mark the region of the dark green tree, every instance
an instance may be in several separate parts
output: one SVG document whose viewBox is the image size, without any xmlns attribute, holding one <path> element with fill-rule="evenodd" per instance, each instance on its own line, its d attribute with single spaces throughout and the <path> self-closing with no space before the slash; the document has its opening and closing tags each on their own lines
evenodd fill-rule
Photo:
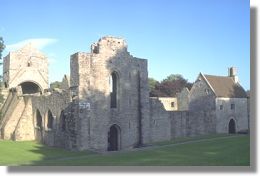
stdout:
<svg viewBox="0 0 260 176">
<path fill-rule="evenodd" d="M 191 89 L 192 85 L 193 84 L 189 83 L 187 79 L 184 79 L 182 75 L 178 74 L 172 74 L 167 77 L 167 78 L 160 82 L 157 82 L 154 87 L 151 86 L 150 81 L 149 79 L 150 92 L 150 96 L 153 97 L 174 97 L 185 87 L 187 87 L 189 89 Z M 150 88 L 152 87 L 152 89 Z"/>
<path fill-rule="evenodd" d="M 158 83 L 159 85 L 159 82 L 153 78 L 148 78 L 149 88 L 150 91 L 155 89 L 155 87 Z"/>
<path fill-rule="evenodd" d="M 2 65 L 2 53 L 5 48 L 4 41 L 2 37 L 0 37 L 0 65 Z M 2 90 L 0 90 L 0 101 L 1 105 L 2 104 L 4 100 L 2 93 Z M 0 89 L 2 88 L 2 76 L 0 73 Z M 2 112 L 0 112 L 0 120 L 2 117 Z"/>
<path fill-rule="evenodd" d="M 2 65 L 2 52 L 3 52 L 5 48 L 4 41 L 2 37 L 0 37 L 0 65 Z M 0 75 L 1 85 L 2 83 L 2 75 Z"/>
<path fill-rule="evenodd" d="M 50 88 L 53 89 L 57 88 L 61 88 L 61 82 L 57 81 L 50 83 Z"/>
</svg>

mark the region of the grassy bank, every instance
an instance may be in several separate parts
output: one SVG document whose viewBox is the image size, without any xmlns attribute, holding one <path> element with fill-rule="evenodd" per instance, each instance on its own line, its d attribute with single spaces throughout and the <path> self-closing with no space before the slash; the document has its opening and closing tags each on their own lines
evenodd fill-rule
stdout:
<svg viewBox="0 0 260 176">
<path fill-rule="evenodd" d="M 214 136 L 202 138 L 186 138 L 178 141 L 165 143 L 158 143 L 155 147 L 151 147 L 130 151 L 111 152 L 104 154 L 89 152 L 73 152 L 55 148 L 47 147 L 33 142 L 24 142 L 0 141 L 0 165 L 111 165 L 109 166 L 121 165 L 142 166 L 149 165 L 170 166 L 168 165 L 181 166 L 203 166 L 201 165 L 210 166 L 218 166 L 222 165 L 227 166 L 246 166 L 250 165 L 250 159 L 249 155 L 250 151 L 249 140 L 249 136 L 239 135 L 233 136 Z"/>
</svg>

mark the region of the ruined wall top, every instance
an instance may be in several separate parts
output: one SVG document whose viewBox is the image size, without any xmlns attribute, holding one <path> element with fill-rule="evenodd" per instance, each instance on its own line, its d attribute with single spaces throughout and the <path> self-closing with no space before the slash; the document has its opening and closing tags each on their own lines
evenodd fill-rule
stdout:
<svg viewBox="0 0 260 176">
<path fill-rule="evenodd" d="M 37 84 L 42 89 L 47 89 L 48 87 L 48 61 L 47 56 L 37 49 L 32 43 L 28 43 L 21 48 L 15 51 L 11 51 L 5 58 L 4 56 L 3 65 L 3 81 L 5 85 L 6 88 L 10 88 L 15 87 L 22 83 L 27 82 L 32 82 Z"/>
<path fill-rule="evenodd" d="M 122 38 L 114 37 L 110 36 L 106 36 L 101 38 L 100 38 L 98 42 L 91 45 L 91 53 L 97 54 L 101 53 L 110 52 L 126 52 L 127 50 L 127 45 L 126 41 Z"/>
</svg>

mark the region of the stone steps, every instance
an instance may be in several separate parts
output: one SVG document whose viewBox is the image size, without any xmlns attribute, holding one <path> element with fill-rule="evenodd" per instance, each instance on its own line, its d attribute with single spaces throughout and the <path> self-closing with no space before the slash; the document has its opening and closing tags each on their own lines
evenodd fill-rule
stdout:
<svg viewBox="0 0 260 176">
<path fill-rule="evenodd" d="M 9 107 L 6 114 L 4 118 L 5 120 L 3 124 L 2 123 L 1 133 L 3 139 L 5 139 L 9 140 L 13 138 L 13 134 L 16 127 L 25 109 L 25 103 L 23 97 L 19 97 L 17 100 L 17 103 L 15 102 Z"/>
</svg>

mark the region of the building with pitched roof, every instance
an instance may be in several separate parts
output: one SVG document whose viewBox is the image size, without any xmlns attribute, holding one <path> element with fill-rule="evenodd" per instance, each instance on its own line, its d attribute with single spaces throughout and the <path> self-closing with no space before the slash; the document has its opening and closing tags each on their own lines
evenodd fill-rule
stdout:
<svg viewBox="0 0 260 176">
<path fill-rule="evenodd" d="M 236 68 L 232 67 L 228 69 L 228 76 L 220 76 L 208 75 L 200 73 L 192 88 L 190 92 L 189 107 L 189 111 L 204 111 L 206 112 L 211 111 L 215 112 L 216 129 L 216 133 L 235 133 L 240 131 L 244 131 L 248 130 L 248 123 L 249 119 L 248 115 L 247 96 L 246 92 L 243 88 L 239 83 Z"/>
</svg>

